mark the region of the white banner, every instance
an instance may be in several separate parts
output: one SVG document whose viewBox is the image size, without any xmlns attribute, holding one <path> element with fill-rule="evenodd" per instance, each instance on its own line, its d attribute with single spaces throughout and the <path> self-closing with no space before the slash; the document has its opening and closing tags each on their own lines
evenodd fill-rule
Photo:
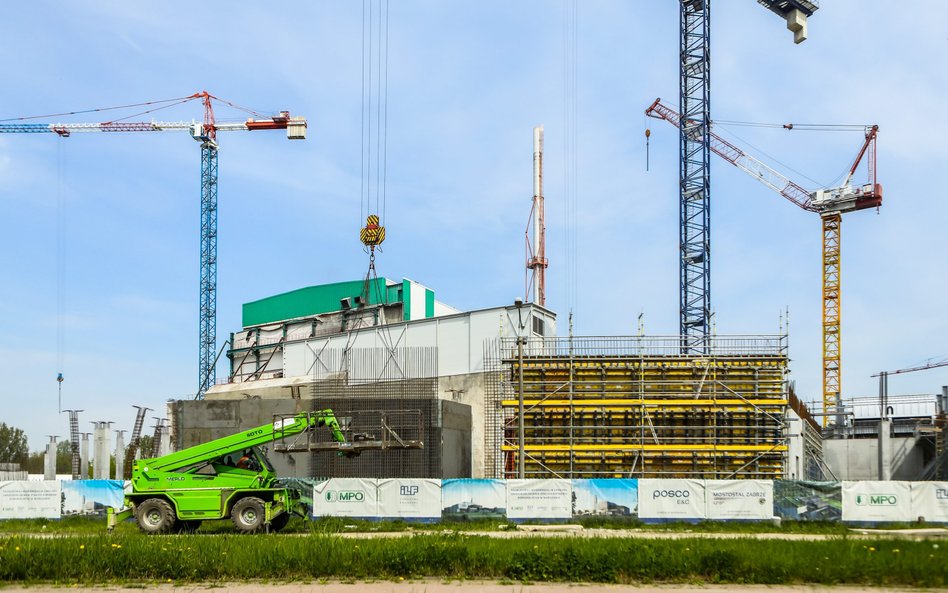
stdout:
<svg viewBox="0 0 948 593">
<path fill-rule="evenodd" d="M 61 484 L 57 481 L 11 481 L 9 482 L 0 482 L 0 519 L 60 518 L 62 505 Z"/>
<path fill-rule="evenodd" d="M 911 503 L 910 483 L 898 481 L 842 481 L 842 520 L 858 522 L 909 522 L 915 519 Z"/>
<path fill-rule="evenodd" d="M 373 479 L 353 478 L 333 478 L 314 485 L 313 502 L 313 516 L 353 517 L 367 518 L 374 518 L 378 516 L 377 480 Z"/>
<path fill-rule="evenodd" d="M 572 517 L 572 485 L 569 479 L 507 479 L 506 484 L 506 506 L 508 519 L 568 519 Z"/>
<path fill-rule="evenodd" d="M 686 520 L 700 520 L 706 518 L 705 488 L 703 480 L 675 479 L 640 479 L 638 483 L 639 489 L 639 519 Z"/>
<path fill-rule="evenodd" d="M 378 484 L 378 516 L 382 518 L 393 518 L 430 519 L 437 520 L 441 518 L 441 481 L 436 479 L 379 479 Z"/>
<path fill-rule="evenodd" d="M 913 482 L 911 486 L 912 518 L 924 517 L 925 521 L 931 523 L 948 523 L 948 482 Z"/>
<path fill-rule="evenodd" d="M 705 480 L 707 519 L 742 520 L 767 520 L 773 518 L 773 482 L 769 480 Z"/>
</svg>

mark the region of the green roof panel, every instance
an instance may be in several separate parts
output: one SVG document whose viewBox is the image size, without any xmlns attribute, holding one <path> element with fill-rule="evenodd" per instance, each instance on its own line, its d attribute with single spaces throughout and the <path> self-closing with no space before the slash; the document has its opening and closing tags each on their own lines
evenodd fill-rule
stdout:
<svg viewBox="0 0 948 593">
<path fill-rule="evenodd" d="M 350 281 L 307 287 L 244 304 L 242 311 L 242 323 L 245 328 L 252 326 L 327 313 L 341 310 L 340 300 L 349 297 L 354 306 L 356 296 L 361 296 L 365 287 L 365 280 Z M 398 291 L 404 285 L 400 283 L 389 287 L 385 278 L 377 278 L 369 281 L 368 305 L 400 302 Z"/>
</svg>

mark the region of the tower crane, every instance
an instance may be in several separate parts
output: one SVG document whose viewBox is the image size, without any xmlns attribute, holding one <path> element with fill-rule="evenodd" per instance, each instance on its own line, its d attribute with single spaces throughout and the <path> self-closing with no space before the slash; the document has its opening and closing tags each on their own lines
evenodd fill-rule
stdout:
<svg viewBox="0 0 948 593">
<path fill-rule="evenodd" d="M 802 209 L 819 214 L 822 224 L 823 368 L 823 423 L 826 427 L 828 417 L 837 411 L 841 389 L 840 301 L 841 297 L 840 249 L 841 214 L 882 206 L 882 188 L 876 178 L 876 144 L 878 125 L 865 127 L 865 139 L 842 186 L 809 191 L 711 131 L 704 138 L 708 143 L 711 151 L 750 175 Z M 646 110 L 646 115 L 667 121 L 680 129 L 695 129 L 679 114 L 658 99 Z M 869 183 L 853 186 L 852 180 L 861 160 L 867 155 Z"/>
<path fill-rule="evenodd" d="M 0 133 L 53 133 L 63 138 L 75 133 L 149 132 L 186 131 L 201 145 L 200 279 L 199 288 L 199 339 L 197 399 L 203 399 L 205 392 L 215 383 L 216 343 L 217 234 L 218 210 L 217 206 L 218 156 L 217 133 L 235 131 L 287 130 L 287 139 L 305 139 L 307 120 L 303 117 L 291 117 L 288 111 L 282 111 L 276 116 L 269 117 L 244 109 L 261 119 L 250 118 L 242 122 L 216 122 L 212 101 L 243 109 L 203 90 L 187 97 L 125 106 L 129 107 L 167 103 L 179 104 L 200 100 L 204 108 L 204 122 L 189 121 L 166 121 L 136 122 L 117 120 L 98 123 L 40 123 L 24 121 L 32 118 L 19 118 L 16 123 L 0 123 Z M 157 110 L 152 108 L 144 113 Z"/>
<path fill-rule="evenodd" d="M 680 319 L 681 349 L 683 353 L 706 354 L 710 345 L 708 339 L 711 313 L 710 232 L 710 117 L 711 84 L 710 79 L 710 0 L 679 0 L 680 15 L 679 72 L 679 101 L 685 120 L 679 138 L 679 165 Z M 794 32 L 794 41 L 799 44 L 807 38 L 806 21 L 819 7 L 817 0 L 757 0 L 760 5 L 786 19 L 788 29 Z"/>
</svg>

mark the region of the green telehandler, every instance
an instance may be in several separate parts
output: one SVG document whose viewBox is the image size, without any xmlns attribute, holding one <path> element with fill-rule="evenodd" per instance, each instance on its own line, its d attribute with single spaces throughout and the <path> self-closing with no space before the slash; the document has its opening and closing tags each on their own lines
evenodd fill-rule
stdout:
<svg viewBox="0 0 948 593">
<path fill-rule="evenodd" d="M 112 509 L 108 510 L 108 531 L 112 531 L 117 523 L 134 516 L 141 531 L 151 534 L 193 532 L 205 520 L 221 520 L 230 518 L 238 532 L 278 531 L 287 525 L 292 514 L 306 517 L 308 510 L 297 489 L 279 485 L 273 466 L 260 446 L 271 442 L 296 436 L 319 427 L 327 427 L 331 432 L 334 450 L 345 455 L 357 454 L 359 449 L 346 441 L 339 423 L 331 410 L 314 411 L 276 419 L 272 423 L 191 447 L 157 458 L 136 460 L 132 468 L 131 491 L 125 495 L 125 509 L 117 512 Z"/>
</svg>

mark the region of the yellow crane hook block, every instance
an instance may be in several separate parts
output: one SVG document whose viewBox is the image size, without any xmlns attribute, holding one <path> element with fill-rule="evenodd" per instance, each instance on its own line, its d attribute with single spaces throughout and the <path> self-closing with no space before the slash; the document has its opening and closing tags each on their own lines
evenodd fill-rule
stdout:
<svg viewBox="0 0 948 593">
<path fill-rule="evenodd" d="M 360 230 L 360 239 L 363 244 L 373 247 L 381 244 L 385 238 L 385 227 L 379 225 L 379 217 L 373 214 L 368 216 L 366 220 L 366 226 Z"/>
</svg>

